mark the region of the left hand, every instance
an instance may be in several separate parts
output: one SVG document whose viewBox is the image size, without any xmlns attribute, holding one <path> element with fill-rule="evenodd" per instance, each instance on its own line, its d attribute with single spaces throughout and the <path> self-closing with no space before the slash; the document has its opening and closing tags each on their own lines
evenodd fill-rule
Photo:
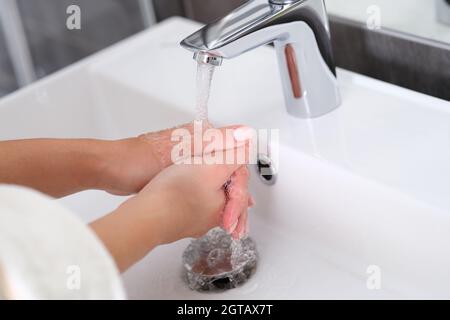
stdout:
<svg viewBox="0 0 450 320">
<path fill-rule="evenodd" d="M 180 143 L 172 141 L 172 133 L 176 129 L 167 129 L 166 130 L 144 134 L 136 138 L 132 138 L 121 140 L 111 142 L 109 150 L 105 156 L 106 164 L 100 173 L 101 181 L 101 189 L 115 195 L 129 195 L 136 194 L 152 180 L 157 175 L 166 168 L 172 165 L 171 153 L 174 146 Z M 194 127 L 192 122 L 177 128 L 185 129 L 190 132 L 193 141 L 194 133 Z M 231 126 L 218 129 L 226 137 L 225 131 L 235 129 L 241 126 Z M 203 130 L 211 128 L 208 124 Z M 226 141 L 227 145 L 231 145 L 230 141 Z"/>
</svg>

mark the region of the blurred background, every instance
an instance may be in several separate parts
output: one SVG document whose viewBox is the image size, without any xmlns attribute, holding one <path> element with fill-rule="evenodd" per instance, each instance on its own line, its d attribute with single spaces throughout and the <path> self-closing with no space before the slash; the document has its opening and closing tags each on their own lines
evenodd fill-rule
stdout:
<svg viewBox="0 0 450 320">
<path fill-rule="evenodd" d="M 0 96 L 7 94 L 35 80 L 43 77 L 134 34 L 139 32 L 156 22 L 174 15 L 185 16 L 199 21 L 208 22 L 246 1 L 243 0 L 99 0 L 0 0 Z M 68 15 L 66 11 L 69 5 L 77 5 L 81 8 L 82 30 L 68 30 L 66 26 Z"/>
<path fill-rule="evenodd" d="M 141 31 L 157 22 L 174 15 L 183 16 L 202 22 L 210 22 L 248 0 L 28 0 L 0 0 L 0 97 L 77 61 L 117 42 Z M 340 67 L 445 99 L 450 99 L 450 91 L 445 84 L 450 77 L 450 55 L 450 0 L 326 0 L 330 21 L 336 63 Z M 81 10 L 82 30 L 68 30 L 66 23 L 69 15 L 66 9 L 71 5 L 78 5 Z"/>
</svg>

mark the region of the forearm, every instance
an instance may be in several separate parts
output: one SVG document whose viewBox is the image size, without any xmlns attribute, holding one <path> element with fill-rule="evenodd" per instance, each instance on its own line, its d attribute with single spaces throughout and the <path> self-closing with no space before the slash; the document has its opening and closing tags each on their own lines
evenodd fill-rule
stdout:
<svg viewBox="0 0 450 320">
<path fill-rule="evenodd" d="M 82 139 L 74 140 L 52 139 L 32 139 L 0 142 L 0 183 L 13 184 L 27 186 L 55 197 L 60 197 L 88 189 L 101 189 L 103 184 L 102 171 L 108 170 L 105 161 L 105 153 L 109 152 L 111 142 L 106 141 Z"/>
</svg>

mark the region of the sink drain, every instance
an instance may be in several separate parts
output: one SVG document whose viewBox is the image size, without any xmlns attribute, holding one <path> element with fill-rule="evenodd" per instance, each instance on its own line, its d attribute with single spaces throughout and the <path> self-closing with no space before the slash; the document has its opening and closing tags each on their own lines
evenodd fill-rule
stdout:
<svg viewBox="0 0 450 320">
<path fill-rule="evenodd" d="M 260 178 L 262 182 L 268 185 L 272 185 L 275 184 L 276 180 L 276 171 L 272 161 L 268 156 L 264 155 L 259 155 L 256 167 L 257 173 Z"/>
<path fill-rule="evenodd" d="M 220 291 L 235 288 L 243 284 L 252 276 L 256 269 L 257 263 L 257 255 L 256 246 L 253 240 L 248 237 L 238 241 L 233 240 L 230 235 L 220 228 L 215 228 L 202 238 L 195 240 L 188 246 L 183 255 L 183 263 L 185 270 L 185 279 L 188 285 L 192 290 L 201 291 Z"/>
</svg>

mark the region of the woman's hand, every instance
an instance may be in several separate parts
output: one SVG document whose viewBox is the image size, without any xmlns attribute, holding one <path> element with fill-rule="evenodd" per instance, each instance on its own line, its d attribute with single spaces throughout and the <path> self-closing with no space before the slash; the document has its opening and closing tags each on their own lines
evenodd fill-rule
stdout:
<svg viewBox="0 0 450 320">
<path fill-rule="evenodd" d="M 109 152 L 104 155 L 106 166 L 101 175 L 101 188 L 110 193 L 117 195 L 129 195 L 138 193 L 151 180 L 163 170 L 173 164 L 173 160 L 171 156 L 172 150 L 180 141 L 173 141 L 172 137 L 174 130 L 184 129 L 189 136 L 191 143 L 191 156 L 203 156 L 195 154 L 194 145 L 194 130 L 201 130 L 202 133 L 212 128 L 208 123 L 201 125 L 200 129 L 194 127 L 194 123 L 189 123 L 179 127 L 145 134 L 135 138 L 125 139 L 112 142 Z M 221 144 L 216 147 L 218 151 L 224 149 L 225 144 L 230 148 L 236 148 L 236 141 L 226 141 L 227 130 L 234 130 L 240 128 L 240 126 L 231 126 L 213 130 L 219 130 L 224 139 Z M 206 146 L 207 142 L 200 141 Z"/>
<path fill-rule="evenodd" d="M 232 212 L 227 220 L 227 230 L 231 233 L 238 232 L 240 236 L 245 232 L 247 221 L 246 213 L 247 205 L 251 200 L 246 188 L 247 180 L 246 168 L 239 164 L 235 165 L 190 165 L 180 164 L 173 165 L 162 172 L 151 181 L 139 194 L 125 202 L 114 212 L 91 224 L 93 229 L 105 244 L 117 262 L 119 269 L 123 271 L 143 257 L 157 245 L 170 243 L 188 237 L 198 237 L 203 235 L 212 228 L 223 224 L 223 213 L 227 211 Z M 235 180 L 242 179 L 239 195 L 239 201 L 245 200 L 245 206 L 228 201 L 228 195 L 223 188 L 233 175 Z M 228 207 L 231 202 L 232 206 Z"/>
<path fill-rule="evenodd" d="M 139 137 L 115 141 L 109 141 L 90 139 L 37 139 L 6 141 L 0 141 L 0 183 L 20 185 L 33 188 L 54 197 L 61 197 L 89 189 L 103 190 L 118 195 L 130 195 L 138 192 L 154 177 L 164 169 L 172 165 L 171 153 L 173 148 L 178 142 L 171 140 L 174 128 L 162 131 L 143 135 Z M 175 129 L 185 129 L 192 140 L 195 125 L 191 123 Z M 225 135 L 226 130 L 235 127 L 218 129 Z M 208 125 L 200 130 L 209 129 Z M 219 146 L 217 150 L 223 149 Z"/>
</svg>

